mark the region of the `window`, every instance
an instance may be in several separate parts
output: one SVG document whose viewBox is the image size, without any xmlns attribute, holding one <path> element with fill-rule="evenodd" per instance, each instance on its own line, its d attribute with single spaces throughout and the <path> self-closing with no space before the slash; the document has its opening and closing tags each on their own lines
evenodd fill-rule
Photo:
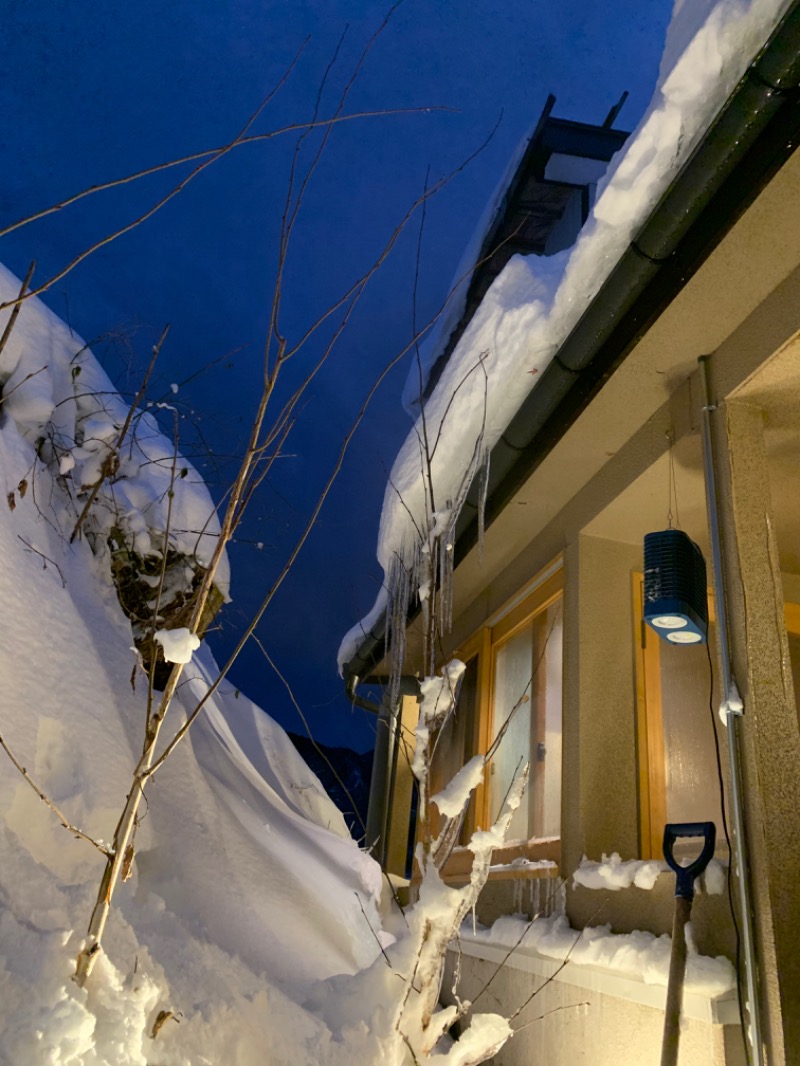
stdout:
<svg viewBox="0 0 800 1066">
<path fill-rule="evenodd" d="M 479 655 L 473 654 L 466 662 L 466 670 L 463 677 L 456 707 L 436 737 L 431 770 L 431 794 L 435 794 L 447 784 L 480 747 L 478 731 L 479 699 Z M 475 807 L 476 797 L 473 795 L 458 841 L 460 845 L 466 844 L 475 822 Z M 430 813 L 433 832 L 439 832 L 439 819 L 435 804 Z"/>
<path fill-rule="evenodd" d="M 505 731 L 490 767 L 490 824 L 498 817 L 511 787 L 526 762 L 529 766 L 529 785 L 521 805 L 513 815 L 507 839 L 516 840 L 559 836 L 560 829 L 561 775 L 562 602 L 561 590 L 547 603 L 525 603 L 534 613 L 504 636 L 496 635 L 502 624 L 494 628 L 492 647 L 492 738 Z"/>
<path fill-rule="evenodd" d="M 457 711 L 439 735 L 432 771 L 432 792 L 439 788 L 476 752 L 487 754 L 499 733 L 503 734 L 487 770 L 486 780 L 473 797 L 458 844 L 464 846 L 475 828 L 486 828 L 496 820 L 513 781 L 526 763 L 530 764 L 528 789 L 512 819 L 507 837 L 508 847 L 495 852 L 494 865 L 509 867 L 492 876 L 518 876 L 526 869 L 520 858 L 547 858 L 558 862 L 561 802 L 562 632 L 563 570 L 560 559 L 536 578 L 469 640 L 453 653 L 467 664 Z M 455 853 L 444 874 L 458 880 L 471 865 L 471 856 Z"/>
</svg>

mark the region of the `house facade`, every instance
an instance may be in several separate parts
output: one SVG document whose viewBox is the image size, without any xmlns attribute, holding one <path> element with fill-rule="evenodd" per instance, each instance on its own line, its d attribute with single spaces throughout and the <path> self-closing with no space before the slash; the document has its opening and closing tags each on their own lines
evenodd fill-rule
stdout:
<svg viewBox="0 0 800 1066">
<path fill-rule="evenodd" d="M 780 20 L 682 166 L 493 447 L 486 493 L 486 531 L 479 544 L 476 488 L 456 523 L 453 621 L 441 658 L 459 657 L 467 664 L 457 714 L 445 727 L 435 771 L 444 781 L 474 753 L 485 753 L 506 720 L 514 717 L 468 812 L 462 834 L 490 825 L 522 763 L 531 765 L 527 796 L 514 815 L 507 848 L 498 849 L 476 915 L 484 931 L 464 939 L 457 950 L 461 998 L 483 997 L 481 1009 L 512 1013 L 541 988 L 519 1019 L 520 1030 L 495 1059 L 500 1064 L 657 1062 L 664 1019 L 665 986 L 616 965 L 568 960 L 564 967 L 545 951 L 510 947 L 489 929 L 502 916 L 563 912 L 573 930 L 605 925 L 620 938 L 637 930 L 659 936 L 671 931 L 675 881 L 672 873 L 621 885 L 574 874 L 615 853 L 623 860 L 659 861 L 664 824 L 713 820 L 717 828 L 717 855 L 731 884 L 708 885 L 695 899 L 692 930 L 699 955 L 731 960 L 739 988 L 686 990 L 681 1041 L 681 1064 L 800 1063 L 800 558 L 800 151 L 800 14 L 795 4 Z M 662 639 L 644 622 L 644 535 L 669 528 L 681 529 L 700 547 L 708 567 L 709 641 L 683 644 Z M 407 873 L 413 780 L 398 737 L 415 726 L 420 621 L 410 610 L 400 704 L 386 711 L 373 808 L 384 866 L 396 875 Z M 352 693 L 362 679 L 385 674 L 385 620 L 369 628 L 344 668 Z M 468 877 L 472 853 L 457 847 L 443 874 L 455 885 Z M 742 1016 L 756 1046 L 745 1046 Z"/>
</svg>

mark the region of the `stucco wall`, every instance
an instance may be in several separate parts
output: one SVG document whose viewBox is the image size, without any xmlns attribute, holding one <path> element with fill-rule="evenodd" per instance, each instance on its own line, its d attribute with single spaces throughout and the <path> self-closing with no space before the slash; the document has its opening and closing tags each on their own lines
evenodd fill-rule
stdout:
<svg viewBox="0 0 800 1066">
<path fill-rule="evenodd" d="M 664 1015 L 662 1011 L 598 992 L 572 986 L 555 980 L 540 991 L 512 1024 L 519 1031 L 491 1061 L 500 1066 L 658 1066 L 660 1055 Z M 492 982 L 476 1003 L 476 1010 L 487 1012 L 512 1012 L 522 1005 L 543 982 L 541 977 L 508 968 L 496 972 L 495 964 L 469 956 L 462 956 L 459 998 L 476 999 L 492 977 Z M 680 1066 L 745 1066 L 739 1026 L 718 1026 L 692 1019 L 684 1019 L 681 1027 Z M 443 999 L 449 1003 L 453 961 L 451 955 L 445 977 Z"/>
</svg>

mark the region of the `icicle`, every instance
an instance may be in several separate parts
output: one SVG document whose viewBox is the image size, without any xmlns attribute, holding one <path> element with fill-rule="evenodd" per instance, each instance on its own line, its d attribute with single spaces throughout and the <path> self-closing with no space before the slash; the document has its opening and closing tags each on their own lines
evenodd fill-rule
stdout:
<svg viewBox="0 0 800 1066">
<path fill-rule="evenodd" d="M 554 911 L 556 911 L 559 916 L 564 916 L 566 913 L 566 881 L 560 883 L 556 894 L 554 892 Z"/>
<path fill-rule="evenodd" d="M 478 528 L 478 553 L 479 563 L 483 561 L 485 534 L 485 515 L 488 492 L 490 465 L 490 452 L 489 448 L 484 448 L 483 457 L 478 474 L 478 512 L 477 516 Z"/>
<path fill-rule="evenodd" d="M 442 633 L 448 633 L 452 627 L 452 594 L 455 522 L 456 509 L 453 505 L 453 501 L 447 500 L 447 511 L 450 515 L 446 526 L 439 539 L 439 571 L 440 629 Z"/>
<path fill-rule="evenodd" d="M 389 604 L 387 615 L 386 645 L 390 668 L 389 695 L 392 708 L 396 705 L 398 697 L 406 644 L 406 625 L 410 591 L 410 574 L 401 557 L 397 554 L 393 561 L 388 579 L 388 594 Z"/>
</svg>

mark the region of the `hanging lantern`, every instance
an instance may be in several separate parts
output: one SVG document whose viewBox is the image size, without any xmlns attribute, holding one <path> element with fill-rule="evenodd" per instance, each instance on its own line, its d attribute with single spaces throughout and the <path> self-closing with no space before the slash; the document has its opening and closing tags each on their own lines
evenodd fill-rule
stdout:
<svg viewBox="0 0 800 1066">
<path fill-rule="evenodd" d="M 668 529 L 644 535 L 644 619 L 661 638 L 672 644 L 706 643 L 708 630 L 708 609 L 705 560 L 698 546 L 682 530 Z"/>
</svg>

